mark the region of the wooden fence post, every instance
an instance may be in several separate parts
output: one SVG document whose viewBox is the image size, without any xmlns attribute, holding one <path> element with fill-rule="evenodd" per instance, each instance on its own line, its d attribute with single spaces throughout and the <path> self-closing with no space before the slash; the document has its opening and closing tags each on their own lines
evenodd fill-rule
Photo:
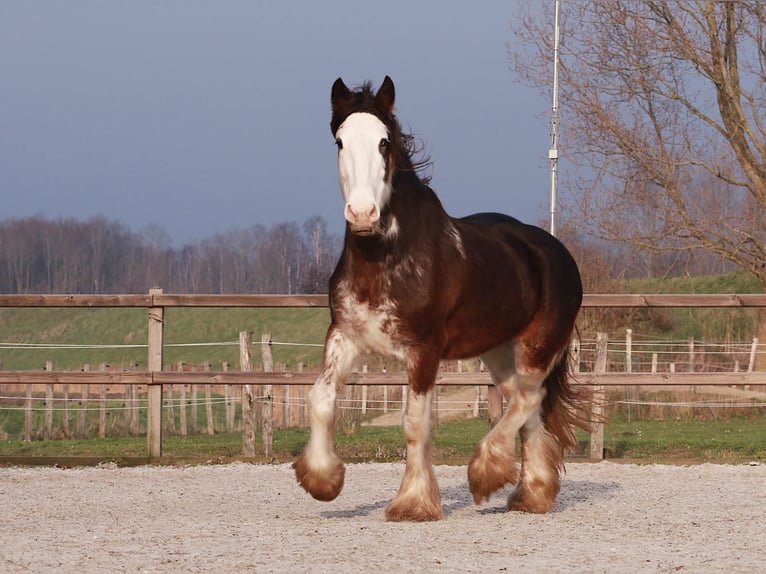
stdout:
<svg viewBox="0 0 766 574">
<path fill-rule="evenodd" d="M 88 404 L 89 398 L 89 384 L 81 384 L 81 406 L 78 411 L 76 427 L 76 437 L 81 439 L 86 437 Z M 90 366 L 88 363 L 83 366 L 83 372 L 90 372 Z"/>
<path fill-rule="evenodd" d="M 695 341 L 694 337 L 690 337 L 689 341 L 688 362 L 688 372 L 694 372 L 695 368 Z"/>
<path fill-rule="evenodd" d="M 594 428 L 591 434 L 590 449 L 590 459 L 603 459 L 604 443 L 604 426 L 603 417 L 604 413 L 605 393 L 603 385 L 599 385 L 594 388 L 593 397 L 593 411 Z M 605 373 L 607 369 L 607 350 L 608 338 L 606 333 L 597 333 L 596 346 L 596 358 L 594 368 L 594 373 Z"/>
<path fill-rule="evenodd" d="M 225 405 L 225 417 L 226 433 L 235 433 L 235 402 L 236 398 L 232 396 L 234 387 L 231 385 L 227 384 L 224 385 Z M 228 373 L 229 363 L 225 361 L 222 364 L 222 371 Z"/>
<path fill-rule="evenodd" d="M 632 329 L 628 328 L 626 331 L 626 352 L 625 373 L 632 373 Z M 635 398 L 634 387 L 626 386 L 625 389 L 628 422 L 632 419 L 632 404 Z"/>
<path fill-rule="evenodd" d="M 54 389 L 54 384 L 46 384 L 46 409 L 45 413 L 44 436 L 46 440 L 51 439 L 53 434 L 53 411 Z M 45 365 L 45 370 L 49 372 L 53 371 L 53 365 L 52 361 L 48 360 Z"/>
<path fill-rule="evenodd" d="M 304 427 L 306 424 L 307 412 L 306 387 L 300 386 L 298 389 L 297 405 L 298 403 L 298 421 L 297 423 L 298 427 Z M 300 362 L 298 364 L 298 373 L 304 373 L 304 363 Z"/>
<path fill-rule="evenodd" d="M 206 423 L 207 421 L 206 430 L 208 435 L 215 435 L 215 431 L 213 411 L 212 394 L 212 384 L 206 384 L 205 387 L 206 413 Z M 203 367 L 203 372 L 210 372 L 211 368 L 211 364 L 207 361 Z"/>
<path fill-rule="evenodd" d="M 198 428 L 198 385 L 192 383 L 190 386 L 190 406 L 189 425 L 191 434 L 197 434 Z M 192 367 L 192 372 L 196 372 L 196 367 Z"/>
<path fill-rule="evenodd" d="M 487 390 L 487 403 L 489 427 L 494 428 L 500 420 L 502 416 L 502 396 L 499 390 L 495 385 L 490 385 Z"/>
<path fill-rule="evenodd" d="M 180 432 L 181 436 L 187 436 L 188 432 L 187 417 L 187 404 L 186 384 L 181 384 L 179 391 L 179 418 Z M 184 363 L 180 360 L 177 364 L 177 370 L 182 373 L 184 369 Z"/>
<path fill-rule="evenodd" d="M 99 438 L 104 438 L 106 434 L 107 398 L 107 391 L 105 383 L 101 383 L 99 386 Z M 99 372 L 104 372 L 108 369 L 106 363 L 101 363 L 99 366 Z"/>
<path fill-rule="evenodd" d="M 68 439 L 72 438 L 70 429 L 69 420 L 69 385 L 65 383 L 62 386 L 63 401 L 62 422 L 62 430 L 64 439 Z"/>
<path fill-rule="evenodd" d="M 175 422 L 174 385 L 168 385 L 167 400 L 167 428 L 169 433 L 175 435 L 177 432 Z"/>
<path fill-rule="evenodd" d="M 32 438 L 33 416 L 33 404 L 32 385 L 27 383 L 25 409 L 24 439 L 25 442 L 31 442 Z"/>
<path fill-rule="evenodd" d="M 250 457 L 255 457 L 255 407 L 252 384 L 243 385 L 242 400 L 243 432 L 243 456 Z M 240 331 L 239 336 L 240 366 L 240 372 L 252 372 L 251 335 L 248 331 Z"/>
<path fill-rule="evenodd" d="M 127 398 L 126 402 L 127 406 L 127 411 L 128 416 L 126 417 L 130 434 L 133 436 L 139 436 L 140 405 L 138 387 L 137 385 L 128 385 L 126 394 Z M 129 370 L 133 371 L 137 370 L 137 365 L 135 362 L 131 362 L 129 366 Z"/>
<path fill-rule="evenodd" d="M 147 412 L 147 443 L 148 455 L 150 459 L 159 459 L 162 455 L 162 401 L 163 389 L 161 384 L 154 384 L 150 383 L 148 387 Z M 161 372 L 163 367 L 164 327 L 164 307 L 150 306 L 148 314 L 148 358 L 147 367 L 149 371 Z M 149 290 L 149 297 L 161 294 L 163 290 L 155 288 Z"/>
<path fill-rule="evenodd" d="M 750 354 L 749 358 L 747 373 L 753 372 L 755 366 L 757 354 L 759 339 L 755 336 L 752 341 Z"/>
<path fill-rule="evenodd" d="M 262 425 L 263 453 L 265 458 L 271 458 L 272 454 L 273 438 L 273 385 L 263 385 Z M 261 340 L 261 346 L 263 369 L 264 372 L 273 372 L 273 358 L 270 334 L 263 334 Z"/>
</svg>

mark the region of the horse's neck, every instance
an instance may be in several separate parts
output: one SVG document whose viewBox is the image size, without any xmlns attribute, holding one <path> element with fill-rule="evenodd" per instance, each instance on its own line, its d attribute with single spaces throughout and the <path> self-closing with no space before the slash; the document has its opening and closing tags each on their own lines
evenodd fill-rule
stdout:
<svg viewBox="0 0 766 574">
<path fill-rule="evenodd" d="M 429 186 L 422 182 L 414 172 L 396 173 L 394 180 L 394 191 L 391 198 L 391 212 L 396 219 L 400 230 L 399 236 L 409 241 L 416 241 L 420 234 L 430 234 L 435 229 L 445 225 L 449 218 L 436 194 Z"/>
</svg>

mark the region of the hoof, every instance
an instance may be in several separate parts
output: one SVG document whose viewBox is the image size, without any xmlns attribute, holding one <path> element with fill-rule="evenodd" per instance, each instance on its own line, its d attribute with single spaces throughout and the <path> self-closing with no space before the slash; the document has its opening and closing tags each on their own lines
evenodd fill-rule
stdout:
<svg viewBox="0 0 766 574">
<path fill-rule="evenodd" d="M 332 501 L 340 494 L 344 484 L 345 470 L 343 463 L 334 453 L 327 463 L 318 468 L 310 466 L 305 450 L 293 464 L 297 481 L 313 498 L 322 501 Z"/>
<path fill-rule="evenodd" d="M 476 448 L 468 467 L 468 478 L 469 488 L 476 505 L 485 500 L 489 500 L 492 494 L 501 489 L 507 484 L 517 482 L 518 472 L 513 451 L 494 445 L 486 446 L 481 442 Z"/>
<path fill-rule="evenodd" d="M 511 511 L 518 511 L 537 514 L 544 514 L 550 511 L 554 508 L 556 499 L 559 489 L 559 480 L 552 484 L 546 484 L 540 481 L 533 481 L 528 484 L 524 481 L 520 482 L 508 498 L 508 509 Z"/>
<path fill-rule="evenodd" d="M 402 499 L 394 499 L 386 509 L 386 520 L 393 522 L 424 522 L 437 521 L 443 519 L 444 515 L 440 500 L 434 503 L 430 503 L 424 500 Z"/>
</svg>

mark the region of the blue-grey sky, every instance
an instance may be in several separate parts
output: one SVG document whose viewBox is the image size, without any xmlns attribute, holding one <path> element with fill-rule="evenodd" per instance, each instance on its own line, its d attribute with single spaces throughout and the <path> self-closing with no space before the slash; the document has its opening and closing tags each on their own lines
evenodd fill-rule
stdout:
<svg viewBox="0 0 766 574">
<path fill-rule="evenodd" d="M 515 82 L 504 43 L 513 39 L 508 23 L 517 11 L 513 0 L 422 2 L 410 0 L 321 2 L 200 0 L 152 1 L 47 1 L 5 0 L 0 4 L 0 220 L 37 215 L 81 219 L 102 215 L 139 231 L 149 224 L 164 226 L 176 246 L 236 228 L 323 216 L 332 232 L 341 233 L 344 224 L 337 178 L 336 153 L 329 130 L 329 95 L 332 82 L 340 76 L 352 87 L 369 78 L 377 86 L 388 73 L 397 88 L 397 114 L 403 125 L 424 140 L 433 161 L 432 184 L 450 213 L 459 217 L 475 211 L 503 211 L 533 223 L 546 219 L 549 188 L 549 100 Z"/>
</svg>

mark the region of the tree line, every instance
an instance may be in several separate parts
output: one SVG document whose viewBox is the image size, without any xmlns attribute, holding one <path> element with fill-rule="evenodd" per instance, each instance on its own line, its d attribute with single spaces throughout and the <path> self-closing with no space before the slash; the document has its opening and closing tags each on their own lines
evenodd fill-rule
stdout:
<svg viewBox="0 0 766 574">
<path fill-rule="evenodd" d="M 311 217 L 301 225 L 291 222 L 233 230 L 175 249 L 163 227 L 149 227 L 140 232 L 133 231 L 121 223 L 99 216 L 84 220 L 33 217 L 0 221 L 0 292 L 12 294 L 35 293 L 141 293 L 153 287 L 161 287 L 167 292 L 190 293 L 318 293 L 325 292 L 340 249 L 341 239 L 328 232 L 326 223 L 321 217 Z"/>
<path fill-rule="evenodd" d="M 0 221 L 0 292 L 11 294 L 36 293 L 142 293 L 155 286 L 174 293 L 324 293 L 340 252 L 342 239 L 328 232 L 326 222 L 320 217 L 311 217 L 301 225 L 293 222 L 231 230 L 175 249 L 166 231 L 159 226 L 150 226 L 137 233 L 121 223 L 99 216 L 85 220 L 32 217 Z M 731 271 L 734 267 L 715 255 L 702 251 L 656 254 L 621 244 L 584 239 L 575 221 L 564 221 L 559 236 L 578 261 L 586 292 L 612 292 L 620 290 L 619 281 L 631 277 L 662 277 L 678 275 L 711 274 Z"/>
</svg>

